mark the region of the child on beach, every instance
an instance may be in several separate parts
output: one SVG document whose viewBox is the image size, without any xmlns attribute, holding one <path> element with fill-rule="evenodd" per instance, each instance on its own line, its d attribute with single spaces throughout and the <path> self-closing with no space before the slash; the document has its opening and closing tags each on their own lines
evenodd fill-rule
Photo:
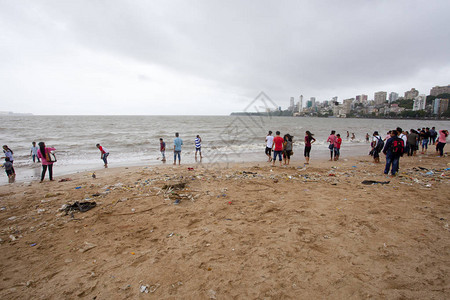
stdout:
<svg viewBox="0 0 450 300">
<path fill-rule="evenodd" d="M 96 147 L 100 150 L 101 154 L 101 158 L 104 162 L 104 167 L 107 168 L 108 166 L 107 158 L 109 155 L 109 151 L 105 148 L 100 145 L 101 144 L 96 144 Z"/>
<path fill-rule="evenodd" d="M 163 142 L 163 138 L 158 139 L 160 140 L 160 152 L 162 156 L 162 162 L 165 162 L 166 161 L 165 154 L 166 145 L 164 141 Z"/>
<path fill-rule="evenodd" d="M 336 137 L 336 141 L 334 147 L 334 152 L 335 156 L 334 160 L 336 161 L 339 160 L 341 144 L 342 144 L 342 140 L 339 133 L 338 135 L 337 133 Z"/>
<path fill-rule="evenodd" d="M 32 146 L 31 148 L 30 155 L 32 156 L 33 162 L 34 164 L 37 157 L 37 162 L 40 162 L 40 160 L 37 156 L 37 150 L 40 149 L 36 146 L 36 142 L 32 142 Z"/>
<path fill-rule="evenodd" d="M 309 164 L 310 157 L 310 153 L 312 145 L 316 140 L 311 132 L 307 131 L 306 132 L 305 141 L 304 156 L 306 161 L 305 164 Z"/>
<path fill-rule="evenodd" d="M 201 145 L 202 140 L 200 136 L 198 134 L 195 139 L 195 161 L 197 161 L 197 152 L 198 152 L 200 157 L 200 161 L 202 160 Z"/>
<path fill-rule="evenodd" d="M 4 168 L 9 180 L 9 184 L 10 183 L 14 182 L 15 175 L 15 171 L 13 167 L 13 165 L 10 161 L 9 157 L 6 157 L 5 159 L 5 163 L 1 166 Z"/>
</svg>

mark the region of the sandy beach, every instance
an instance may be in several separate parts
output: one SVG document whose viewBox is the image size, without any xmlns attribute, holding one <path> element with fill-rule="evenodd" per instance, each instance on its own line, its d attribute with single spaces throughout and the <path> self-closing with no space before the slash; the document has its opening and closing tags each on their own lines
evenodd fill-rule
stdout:
<svg viewBox="0 0 450 300">
<path fill-rule="evenodd" d="M 304 166 L 302 161 L 293 161 L 289 167 L 273 167 L 265 162 L 225 165 L 200 164 L 113 168 L 91 172 L 56 177 L 54 182 L 18 183 L 0 186 L 0 247 L 2 255 L 0 261 L 0 298 L 5 299 L 319 299 L 448 299 L 450 295 L 450 230 L 449 157 L 440 158 L 431 154 L 401 158 L 399 177 L 389 178 L 382 174 L 384 164 L 375 165 L 369 156 L 350 158 L 336 162 L 312 160 L 310 166 Z M 77 201 L 95 201 L 97 206 L 86 212 L 66 212 L 60 208 Z M 364 180 L 385 183 L 363 185 Z M 64 177 L 72 180 L 58 183 Z"/>
</svg>

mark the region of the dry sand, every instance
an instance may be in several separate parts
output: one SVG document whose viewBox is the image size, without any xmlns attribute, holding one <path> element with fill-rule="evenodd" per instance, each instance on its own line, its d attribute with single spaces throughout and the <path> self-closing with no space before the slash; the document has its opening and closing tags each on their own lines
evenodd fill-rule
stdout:
<svg viewBox="0 0 450 300">
<path fill-rule="evenodd" d="M 374 165 L 369 157 L 353 158 L 336 162 L 314 161 L 306 168 L 298 161 L 287 167 L 272 167 L 265 163 L 252 163 L 230 166 L 187 165 L 177 166 L 114 168 L 97 171 L 95 180 L 90 173 L 72 175 L 69 182 L 17 183 L 0 187 L 1 270 L 0 299 L 254 299 L 450 299 L 449 272 L 450 268 L 449 193 L 450 159 L 427 155 L 400 159 L 401 175 L 392 179 L 382 175 L 383 165 Z M 97 202 L 97 206 L 88 212 L 67 214 L 58 210 L 62 205 L 86 199 Z M 168 191 L 162 187 L 186 182 L 185 189 Z M 391 181 L 385 185 L 362 185 L 362 180 Z M 179 206 L 172 203 L 177 199 L 181 199 Z M 425 174 L 433 169 L 433 174 Z"/>
</svg>

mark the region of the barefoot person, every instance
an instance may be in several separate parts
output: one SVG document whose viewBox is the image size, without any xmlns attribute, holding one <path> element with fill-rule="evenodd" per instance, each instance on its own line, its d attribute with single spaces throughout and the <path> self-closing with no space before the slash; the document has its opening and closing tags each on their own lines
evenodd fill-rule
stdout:
<svg viewBox="0 0 450 300">
<path fill-rule="evenodd" d="M 1 166 L 5 169 L 6 175 L 7 173 L 9 183 L 13 183 L 15 178 L 15 171 L 13 167 L 13 165 L 10 161 L 9 157 L 5 157 L 5 163 Z"/>
<path fill-rule="evenodd" d="M 273 141 L 274 137 L 272 135 L 272 131 L 269 131 L 267 136 L 266 137 L 265 142 L 266 140 L 266 144 L 265 153 L 267 157 L 268 155 L 268 162 L 271 162 L 272 160 L 271 154 L 272 154 Z"/>
<path fill-rule="evenodd" d="M 330 151 L 330 161 L 333 161 L 334 148 L 336 141 L 335 130 L 332 130 L 330 135 L 327 140 L 327 143 L 329 143 L 329 145 L 328 147 Z"/>
<path fill-rule="evenodd" d="M 309 164 L 310 157 L 310 153 L 312 145 L 316 140 L 313 136 L 314 134 L 313 135 L 310 131 L 306 131 L 305 142 L 304 154 L 305 160 L 306 161 L 305 164 Z"/>
<path fill-rule="evenodd" d="M 200 162 L 202 160 L 201 145 L 202 140 L 200 136 L 198 134 L 195 139 L 195 161 L 197 161 L 197 153 L 199 153 L 200 158 Z"/>
<path fill-rule="evenodd" d="M 166 161 L 165 154 L 166 145 L 164 141 L 163 142 L 163 138 L 158 139 L 160 140 L 160 152 L 162 156 L 162 162 L 165 162 Z"/>
<path fill-rule="evenodd" d="M 32 156 L 33 162 L 34 164 L 36 160 L 37 157 L 37 162 L 40 162 L 40 160 L 37 156 L 37 150 L 40 149 L 36 146 L 36 142 L 33 141 L 32 144 L 32 146 L 30 150 L 30 155 Z"/>
<path fill-rule="evenodd" d="M 183 143 L 182 139 L 179 136 L 179 132 L 175 133 L 174 146 L 174 163 L 172 164 L 176 165 L 176 160 L 178 155 L 178 163 L 180 166 L 181 162 L 181 151 Z"/>
<path fill-rule="evenodd" d="M 46 147 L 44 142 L 39 142 L 39 146 L 38 155 L 41 161 L 42 167 L 41 179 L 40 182 L 43 182 L 47 169 L 49 170 L 49 177 L 50 181 L 53 181 L 53 161 L 50 161 L 49 153 L 55 150 L 55 148 L 50 147 Z"/>
<path fill-rule="evenodd" d="M 335 156 L 334 160 L 336 161 L 339 160 L 340 154 L 340 150 L 342 142 L 342 140 L 339 133 L 338 135 L 337 133 L 334 147 L 334 152 Z"/>
<path fill-rule="evenodd" d="M 107 158 L 109 155 L 109 151 L 105 148 L 100 145 L 101 144 L 96 144 L 96 147 L 100 150 L 101 154 L 101 158 L 104 162 L 104 167 L 107 168 L 108 166 Z"/>
<path fill-rule="evenodd" d="M 273 159 L 273 163 L 272 165 L 274 166 L 276 161 L 277 155 L 279 158 L 280 167 L 282 164 L 282 160 L 283 144 L 284 140 L 283 139 L 280 135 L 280 131 L 276 131 L 276 135 L 273 140 L 273 152 L 274 154 Z"/>
</svg>

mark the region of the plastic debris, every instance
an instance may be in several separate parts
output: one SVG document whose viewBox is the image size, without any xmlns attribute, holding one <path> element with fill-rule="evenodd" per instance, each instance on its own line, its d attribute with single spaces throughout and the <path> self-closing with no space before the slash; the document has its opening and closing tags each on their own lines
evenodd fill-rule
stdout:
<svg viewBox="0 0 450 300">
<path fill-rule="evenodd" d="M 88 242 L 85 242 L 84 246 L 83 247 L 79 249 L 79 252 L 83 253 L 88 251 L 96 247 L 96 245 Z"/>
</svg>

